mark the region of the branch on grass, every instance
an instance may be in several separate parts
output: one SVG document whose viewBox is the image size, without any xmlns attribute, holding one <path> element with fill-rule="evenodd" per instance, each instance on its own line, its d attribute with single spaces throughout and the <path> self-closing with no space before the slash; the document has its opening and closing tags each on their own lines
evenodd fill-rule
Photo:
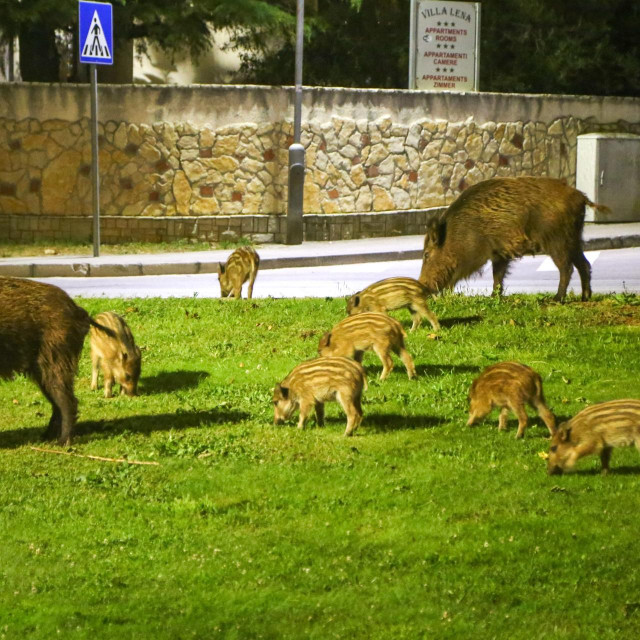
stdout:
<svg viewBox="0 0 640 640">
<path fill-rule="evenodd" d="M 118 463 L 125 463 L 139 465 L 146 465 L 159 466 L 161 463 L 154 461 L 138 461 L 125 458 L 114 458 L 91 455 L 85 455 L 72 452 L 61 451 L 41 448 L 32 446 L 31 449 L 35 451 L 46 453 L 64 455 L 102 461 Z"/>
</svg>

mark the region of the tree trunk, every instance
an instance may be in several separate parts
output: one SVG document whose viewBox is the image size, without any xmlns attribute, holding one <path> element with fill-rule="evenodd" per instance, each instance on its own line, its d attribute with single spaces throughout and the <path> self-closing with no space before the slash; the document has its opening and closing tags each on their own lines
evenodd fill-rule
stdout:
<svg viewBox="0 0 640 640">
<path fill-rule="evenodd" d="M 26 82 L 60 82 L 60 56 L 56 47 L 54 30 L 44 23 L 23 24 L 19 34 L 20 70 L 22 80 Z"/>
</svg>

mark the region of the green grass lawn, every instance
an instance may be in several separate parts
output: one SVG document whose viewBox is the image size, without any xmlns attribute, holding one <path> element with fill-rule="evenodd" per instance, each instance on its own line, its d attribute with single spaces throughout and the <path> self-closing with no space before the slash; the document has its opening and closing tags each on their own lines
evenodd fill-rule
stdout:
<svg viewBox="0 0 640 640">
<path fill-rule="evenodd" d="M 444 326 L 437 340 L 424 327 L 406 338 L 420 377 L 409 381 L 400 361 L 384 384 L 376 380 L 382 367 L 373 353 L 364 356 L 370 384 L 363 398 L 364 422 L 353 438 L 343 438 L 345 418 L 337 404 L 327 404 L 325 429 L 273 425 L 271 390 L 297 363 L 315 355 L 319 337 L 344 315 L 344 300 L 80 300 L 92 314 L 111 309 L 125 316 L 144 352 L 140 396 L 109 399 L 89 389 L 90 367 L 87 339 L 75 388 L 81 405 L 73 453 L 158 462 L 154 467 L 37 452 L 34 446 L 63 450 L 38 439 L 50 415 L 49 405 L 33 383 L 22 378 L 0 384 L 0 638 L 284 638 L 523 638 L 638 638 L 640 633 L 639 512 L 640 456 L 635 449 L 614 450 L 609 477 L 600 476 L 598 457 L 582 459 L 573 474 L 549 477 L 540 454 L 548 449 L 548 430 L 534 414 L 523 441 L 515 439 L 516 420 L 511 416 L 508 432 L 497 432 L 497 411 L 473 429 L 466 428 L 468 387 L 483 367 L 498 361 L 517 358 L 542 374 L 548 405 L 562 421 L 590 403 L 623 397 L 640 397 L 640 299 L 633 296 L 598 297 L 591 303 L 552 304 L 547 296 L 511 296 L 503 299 L 455 296 L 437 298 L 431 305 Z M 408 311 L 393 314 L 409 329 Z"/>
</svg>

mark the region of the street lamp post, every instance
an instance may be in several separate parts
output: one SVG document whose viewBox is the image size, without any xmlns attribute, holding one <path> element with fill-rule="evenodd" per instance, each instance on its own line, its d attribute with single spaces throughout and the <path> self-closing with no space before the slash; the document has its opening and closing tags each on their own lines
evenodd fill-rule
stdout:
<svg viewBox="0 0 640 640">
<path fill-rule="evenodd" d="M 305 163 L 305 150 L 300 141 L 301 133 L 302 97 L 302 69 L 304 25 L 304 0 L 297 0 L 297 18 L 296 41 L 295 70 L 294 134 L 294 142 L 289 148 L 289 175 L 286 244 L 301 244 L 303 240 L 303 206 Z"/>
</svg>

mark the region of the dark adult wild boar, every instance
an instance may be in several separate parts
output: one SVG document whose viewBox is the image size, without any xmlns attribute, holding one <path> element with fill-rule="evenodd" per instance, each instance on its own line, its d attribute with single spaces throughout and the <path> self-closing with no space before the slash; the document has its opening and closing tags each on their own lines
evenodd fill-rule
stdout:
<svg viewBox="0 0 640 640">
<path fill-rule="evenodd" d="M 0 378 L 11 378 L 14 373 L 22 373 L 32 378 L 38 385 L 53 408 L 51 419 L 44 435 L 46 439 L 57 438 L 61 445 L 70 445 L 77 414 L 77 401 L 74 394 L 74 379 L 84 339 L 91 325 L 100 326 L 62 290 L 57 287 L 39 282 L 9 277 L 0 277 Z"/>
<path fill-rule="evenodd" d="M 555 299 L 560 302 L 564 299 L 574 266 L 578 269 L 581 281 L 583 301 L 591 296 L 591 268 L 582 250 L 582 233 L 586 204 L 604 210 L 608 208 L 593 203 L 581 192 L 559 180 L 545 177 L 518 177 L 514 178 L 495 178 L 478 183 L 465 190 L 444 213 L 430 221 L 425 238 L 423 262 L 419 280 L 434 292 L 453 287 L 460 280 L 468 277 L 490 260 L 493 266 L 494 294 L 500 295 L 503 288 L 503 281 L 511 261 L 526 254 L 548 254 L 560 270 L 560 281 Z"/>
</svg>

